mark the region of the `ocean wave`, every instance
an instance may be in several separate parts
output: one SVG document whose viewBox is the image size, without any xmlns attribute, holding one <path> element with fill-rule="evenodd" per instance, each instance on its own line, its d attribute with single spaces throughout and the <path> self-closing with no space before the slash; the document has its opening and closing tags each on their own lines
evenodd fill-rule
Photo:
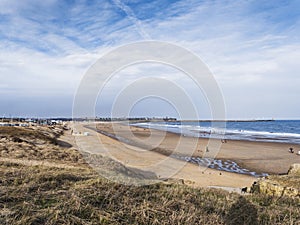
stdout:
<svg viewBox="0 0 300 225">
<path fill-rule="evenodd" d="M 133 125 L 136 126 L 147 128 L 155 129 L 172 132 L 188 136 L 198 137 L 203 138 L 213 138 L 233 140 L 240 140 L 259 141 L 274 142 L 291 143 L 300 144 L 300 134 L 294 133 L 279 132 L 257 131 L 249 130 L 227 129 L 215 127 L 208 127 L 191 125 L 179 124 L 157 123 L 138 123 Z"/>
</svg>

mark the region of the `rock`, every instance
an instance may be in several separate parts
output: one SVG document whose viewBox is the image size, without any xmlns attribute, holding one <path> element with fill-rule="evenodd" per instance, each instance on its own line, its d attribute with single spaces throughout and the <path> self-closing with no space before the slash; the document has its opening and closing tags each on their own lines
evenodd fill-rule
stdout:
<svg viewBox="0 0 300 225">
<path fill-rule="evenodd" d="M 264 193 L 269 195 L 280 196 L 288 196 L 290 197 L 299 195 L 299 190 L 296 189 L 291 187 L 285 187 L 271 181 L 267 181 L 265 180 L 261 182 L 259 182 L 259 191 L 260 193 Z"/>
<path fill-rule="evenodd" d="M 292 164 L 288 172 L 289 175 L 296 175 L 296 174 L 300 175 L 300 164 Z"/>
<path fill-rule="evenodd" d="M 2 137 L 0 140 L 0 143 L 4 143 L 7 142 L 7 138 L 6 137 Z"/>
<path fill-rule="evenodd" d="M 259 179 L 258 181 L 254 182 L 251 188 L 251 193 L 261 193 L 273 196 L 277 196 L 300 197 L 300 190 L 296 188 L 287 186 L 280 184 L 274 180 L 270 179 Z"/>
</svg>

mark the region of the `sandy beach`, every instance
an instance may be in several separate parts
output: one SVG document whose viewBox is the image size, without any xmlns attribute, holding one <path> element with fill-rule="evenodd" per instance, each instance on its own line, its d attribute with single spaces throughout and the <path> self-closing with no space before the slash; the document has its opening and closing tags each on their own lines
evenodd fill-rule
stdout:
<svg viewBox="0 0 300 225">
<path fill-rule="evenodd" d="M 260 142 L 227 140 L 226 143 L 221 143 L 221 146 L 215 158 L 225 160 L 233 160 L 245 168 L 258 172 L 262 172 L 272 174 L 288 173 L 287 172 L 291 164 L 300 162 L 300 156 L 298 156 L 289 152 L 289 148 L 293 147 L 296 153 L 300 149 L 300 145 L 282 143 Z M 155 130 L 151 130 L 137 127 L 130 127 L 130 131 L 135 135 L 133 136 L 128 132 L 126 127 L 118 124 L 113 127 L 109 124 L 98 124 L 97 129 L 110 133 L 115 133 L 118 137 L 123 137 L 127 139 L 131 139 L 138 144 L 143 144 L 147 146 L 152 146 L 156 148 L 156 150 L 163 154 L 174 153 L 174 150 L 181 154 L 188 155 L 192 152 L 185 152 L 185 149 L 193 149 L 192 156 L 197 157 L 203 157 L 205 153 L 208 143 L 208 139 L 203 139 L 188 137 L 184 137 L 177 134 Z M 158 146 L 154 146 L 153 143 L 158 143 Z M 178 142 L 180 142 L 180 150 L 178 147 Z M 150 131 L 151 133 L 151 139 L 150 136 Z"/>
<path fill-rule="evenodd" d="M 116 123 L 97 123 L 97 133 L 94 125 L 77 123 L 75 130 L 83 132 L 89 132 L 89 136 L 76 138 L 78 143 L 86 143 L 82 150 L 110 157 L 126 166 L 152 172 L 156 174 L 158 178 L 162 178 L 166 177 L 171 178 L 182 179 L 192 185 L 205 187 L 210 186 L 216 186 L 237 187 L 250 186 L 258 178 L 250 175 L 217 170 L 200 166 L 196 163 L 186 163 L 186 161 L 178 158 L 169 157 L 171 154 L 181 156 L 187 155 L 194 159 L 203 157 L 206 153 L 207 139 L 201 139 L 181 136 L 177 134 L 131 126 L 131 127 Z M 236 162 L 240 168 L 258 173 L 279 174 L 287 172 L 291 164 L 300 162 L 300 157 L 295 154 L 291 154 L 288 150 L 291 145 L 287 144 L 258 142 L 240 141 L 227 141 L 227 143 L 223 143 L 215 158 L 224 162 Z M 300 147 L 293 145 L 296 150 Z M 98 145 L 100 140 L 101 146 Z"/>
</svg>

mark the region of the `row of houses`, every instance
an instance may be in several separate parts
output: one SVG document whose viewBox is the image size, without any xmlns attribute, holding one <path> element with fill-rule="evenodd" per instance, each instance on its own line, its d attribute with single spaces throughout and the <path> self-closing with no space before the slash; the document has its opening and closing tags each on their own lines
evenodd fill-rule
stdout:
<svg viewBox="0 0 300 225">
<path fill-rule="evenodd" d="M 14 127 L 18 126 L 23 127 L 27 127 L 30 125 L 27 123 L 9 123 L 1 122 L 0 125 L 0 127 Z"/>
<path fill-rule="evenodd" d="M 63 121 L 61 120 L 46 120 L 42 119 L 37 120 L 29 119 L 21 122 L 17 121 L 12 121 L 0 122 L 0 127 L 26 127 L 40 125 L 54 125 L 63 124 Z"/>
</svg>

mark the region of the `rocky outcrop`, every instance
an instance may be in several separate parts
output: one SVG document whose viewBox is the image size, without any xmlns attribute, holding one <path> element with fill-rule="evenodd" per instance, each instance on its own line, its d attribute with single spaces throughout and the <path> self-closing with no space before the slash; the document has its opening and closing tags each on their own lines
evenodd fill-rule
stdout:
<svg viewBox="0 0 300 225">
<path fill-rule="evenodd" d="M 292 187 L 284 186 L 276 182 L 271 180 L 266 179 L 264 180 L 259 180 L 253 184 L 251 190 L 255 193 L 263 193 L 269 195 L 276 196 L 280 196 L 299 197 L 300 195 L 300 190 L 296 188 Z"/>
<path fill-rule="evenodd" d="M 300 175 L 300 164 L 292 164 L 288 172 L 288 175 Z"/>
<path fill-rule="evenodd" d="M 251 188 L 251 192 L 256 193 L 262 193 L 274 196 L 279 196 L 300 197 L 300 164 L 293 164 L 290 168 L 288 174 L 286 175 L 275 176 L 271 176 L 266 178 L 262 178 L 255 182 L 253 184 Z"/>
</svg>

